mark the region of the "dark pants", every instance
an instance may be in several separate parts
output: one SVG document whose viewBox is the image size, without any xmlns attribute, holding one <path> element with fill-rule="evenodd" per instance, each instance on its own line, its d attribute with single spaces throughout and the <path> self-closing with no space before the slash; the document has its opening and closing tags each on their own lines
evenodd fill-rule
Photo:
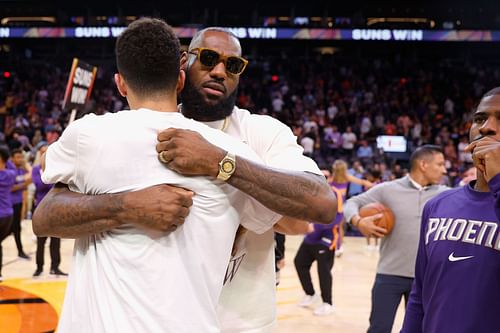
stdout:
<svg viewBox="0 0 500 333">
<path fill-rule="evenodd" d="M 18 251 L 18 255 L 24 254 L 24 253 L 21 241 L 21 221 L 22 205 L 22 201 L 21 203 L 15 204 L 13 206 L 13 211 L 14 209 L 11 231 L 14 235 L 14 237 L 16 245 Z"/>
<path fill-rule="evenodd" d="M 320 285 L 321 296 L 324 303 L 332 304 L 332 276 L 331 272 L 334 263 L 335 251 L 330 250 L 328 247 L 320 244 L 308 244 L 303 242 L 300 246 L 294 260 L 294 262 L 300 282 L 305 293 L 311 296 L 315 294 L 315 293 L 311 278 L 310 269 L 314 261 L 317 261 L 317 267 Z"/>
<path fill-rule="evenodd" d="M 51 270 L 55 270 L 59 268 L 60 260 L 61 262 L 60 253 L 60 238 L 50 237 L 50 248 L 51 266 Z M 44 256 L 45 244 L 48 237 L 37 237 L 37 243 L 36 260 L 37 268 L 42 270 L 44 265 Z"/>
<path fill-rule="evenodd" d="M 285 257 L 285 235 L 278 233 L 274 233 L 275 243 L 275 271 L 278 272 L 279 270 L 277 263 Z"/>
<path fill-rule="evenodd" d="M 0 218 L 0 275 L 1 277 L 1 272 L 3 256 L 2 248 L 1 244 L 2 242 L 11 232 L 12 216 L 6 216 L 8 217 L 4 217 Z"/>
<path fill-rule="evenodd" d="M 372 290 L 372 305 L 370 317 L 370 326 L 367 333 L 391 333 L 395 316 L 402 297 L 403 295 L 406 306 L 412 286 L 413 278 L 381 274 L 376 274 L 375 281 Z"/>
</svg>

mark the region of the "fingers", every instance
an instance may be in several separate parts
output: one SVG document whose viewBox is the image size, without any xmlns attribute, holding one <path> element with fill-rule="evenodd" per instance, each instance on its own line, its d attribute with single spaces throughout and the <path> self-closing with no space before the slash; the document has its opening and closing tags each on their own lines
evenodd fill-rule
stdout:
<svg viewBox="0 0 500 333">
<path fill-rule="evenodd" d="M 474 143 L 471 143 L 464 148 L 464 151 L 467 152 L 472 152 L 476 146 L 477 142 L 472 142 Z"/>
<path fill-rule="evenodd" d="M 175 137 L 176 132 L 180 130 L 179 129 L 173 128 L 169 128 L 159 132 L 157 136 L 157 140 L 160 142 L 169 141 L 174 135 Z"/>
<path fill-rule="evenodd" d="M 498 152 L 500 149 L 500 143 L 494 139 L 490 137 L 485 137 L 480 140 L 470 145 L 472 149 L 472 156 L 474 163 L 478 170 L 488 177 L 487 172 L 487 163 L 490 163 L 488 166 L 491 170 L 492 165 L 491 163 L 497 163 L 498 161 Z"/>
<path fill-rule="evenodd" d="M 379 214 L 381 213 L 377 214 L 374 215 L 370 216 L 369 216 L 365 218 L 367 221 L 375 222 L 377 220 L 381 219 L 383 216 L 383 214 Z"/>
<path fill-rule="evenodd" d="M 365 217 L 360 220 L 358 224 L 358 228 L 362 233 L 365 236 L 371 236 L 375 237 L 380 238 L 384 237 L 387 233 L 387 229 L 380 227 L 375 224 L 375 221 L 382 218 L 384 214 L 376 214 L 376 215 Z"/>
<path fill-rule="evenodd" d="M 466 146 L 464 150 L 467 152 L 475 152 L 476 148 L 488 146 L 498 144 L 499 142 L 493 138 L 488 136 L 486 136 L 476 141 L 471 142 L 468 146 Z"/>
<path fill-rule="evenodd" d="M 172 160 L 169 160 L 166 156 L 166 151 L 161 151 L 160 153 L 159 151 L 158 157 L 159 161 L 165 164 L 167 164 Z"/>
<path fill-rule="evenodd" d="M 387 230 L 384 228 L 376 226 L 375 225 L 371 232 L 371 235 L 375 237 L 381 238 L 383 237 L 387 234 Z"/>
</svg>

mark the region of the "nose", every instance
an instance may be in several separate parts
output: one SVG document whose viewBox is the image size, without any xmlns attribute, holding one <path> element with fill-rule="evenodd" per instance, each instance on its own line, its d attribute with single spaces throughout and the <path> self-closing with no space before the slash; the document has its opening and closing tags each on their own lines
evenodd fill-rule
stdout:
<svg viewBox="0 0 500 333">
<path fill-rule="evenodd" d="M 498 120 L 495 116 L 489 116 L 487 120 L 483 123 L 479 130 L 480 134 L 484 136 L 495 136 L 498 132 L 498 127 L 500 124 Z"/>
<path fill-rule="evenodd" d="M 225 80 L 227 77 L 226 69 L 225 66 L 224 62 L 220 61 L 211 69 L 210 74 L 211 77 L 214 78 L 221 80 Z"/>
</svg>

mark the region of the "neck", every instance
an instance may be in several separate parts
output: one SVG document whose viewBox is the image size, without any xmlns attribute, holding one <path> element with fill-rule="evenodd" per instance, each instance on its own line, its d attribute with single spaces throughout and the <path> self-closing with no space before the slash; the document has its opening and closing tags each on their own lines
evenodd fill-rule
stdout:
<svg viewBox="0 0 500 333">
<path fill-rule="evenodd" d="M 489 192 L 490 190 L 487 182 L 483 174 L 478 169 L 477 174 L 477 178 L 476 182 L 474 186 L 474 189 L 481 192 Z"/>
<path fill-rule="evenodd" d="M 422 173 L 414 171 L 410 171 L 409 176 L 417 183 L 422 186 L 430 185 L 429 184 L 429 183 Z"/>
<path fill-rule="evenodd" d="M 128 104 L 132 110 L 137 110 L 141 108 L 144 108 L 159 112 L 177 112 L 177 100 L 175 96 L 164 95 L 160 95 L 152 96 L 141 98 L 129 94 L 127 97 Z"/>
</svg>

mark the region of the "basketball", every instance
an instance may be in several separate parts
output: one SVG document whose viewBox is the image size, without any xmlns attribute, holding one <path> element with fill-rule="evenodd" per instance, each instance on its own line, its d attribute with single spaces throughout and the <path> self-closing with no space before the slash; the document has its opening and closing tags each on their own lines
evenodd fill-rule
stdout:
<svg viewBox="0 0 500 333">
<path fill-rule="evenodd" d="M 375 220 L 375 224 L 378 226 L 386 229 L 388 234 L 393 230 L 395 220 L 393 212 L 387 207 L 380 203 L 376 202 L 375 203 L 371 203 L 364 206 L 359 210 L 359 216 L 364 217 L 372 216 L 378 214 L 383 214 L 382 218 Z"/>
</svg>

